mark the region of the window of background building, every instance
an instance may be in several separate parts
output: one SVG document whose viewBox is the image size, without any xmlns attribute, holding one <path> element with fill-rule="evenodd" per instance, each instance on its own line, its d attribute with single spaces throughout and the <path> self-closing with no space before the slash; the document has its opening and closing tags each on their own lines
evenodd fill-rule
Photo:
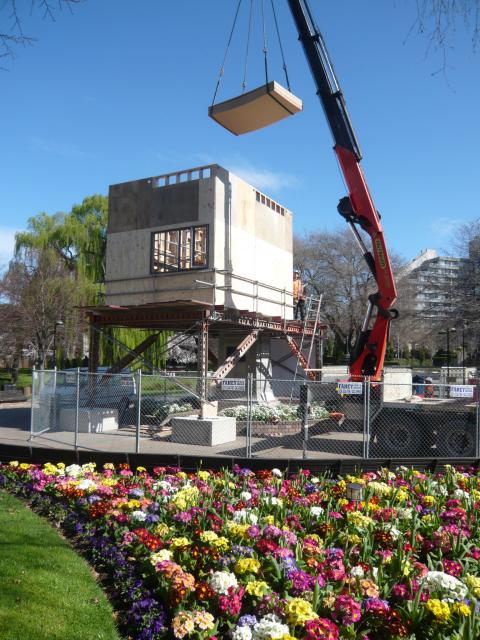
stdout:
<svg viewBox="0 0 480 640">
<path fill-rule="evenodd" d="M 208 266 L 208 226 L 196 226 L 152 233 L 152 272 L 157 273 L 171 272 L 205 268 Z"/>
</svg>

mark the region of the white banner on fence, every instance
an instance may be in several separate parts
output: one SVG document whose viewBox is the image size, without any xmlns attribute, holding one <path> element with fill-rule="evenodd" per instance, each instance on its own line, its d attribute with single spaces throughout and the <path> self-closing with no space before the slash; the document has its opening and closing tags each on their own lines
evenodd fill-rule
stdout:
<svg viewBox="0 0 480 640">
<path fill-rule="evenodd" d="M 474 398 L 474 385 L 450 385 L 450 397 L 465 398 Z"/>
<path fill-rule="evenodd" d="M 337 389 L 338 393 L 342 395 L 362 395 L 363 391 L 363 382 L 339 382 Z"/>
<path fill-rule="evenodd" d="M 245 379 L 241 378 L 226 378 L 222 380 L 222 390 L 233 391 L 245 391 Z"/>
</svg>

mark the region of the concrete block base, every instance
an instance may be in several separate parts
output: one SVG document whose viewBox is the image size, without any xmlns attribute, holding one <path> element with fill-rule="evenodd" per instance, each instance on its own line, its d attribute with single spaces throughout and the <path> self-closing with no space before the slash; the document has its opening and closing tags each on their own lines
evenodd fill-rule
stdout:
<svg viewBox="0 0 480 640">
<path fill-rule="evenodd" d="M 100 433 L 118 430 L 118 411 L 115 409 L 101 408 L 80 408 L 78 419 L 78 432 L 89 433 Z M 61 409 L 59 415 L 59 422 L 58 429 L 68 431 L 75 431 L 76 413 L 75 409 Z"/>
<path fill-rule="evenodd" d="M 171 441 L 179 443 L 200 445 L 207 446 L 214 446 L 236 441 L 236 419 L 231 417 L 216 417 L 199 419 L 195 416 L 189 416 L 187 417 L 172 417 L 171 422 L 172 430 Z"/>
</svg>

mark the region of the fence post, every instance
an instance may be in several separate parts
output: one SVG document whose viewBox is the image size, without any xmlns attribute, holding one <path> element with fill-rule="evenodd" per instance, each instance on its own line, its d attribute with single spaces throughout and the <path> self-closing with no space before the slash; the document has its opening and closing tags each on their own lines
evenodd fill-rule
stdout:
<svg viewBox="0 0 480 640">
<path fill-rule="evenodd" d="M 370 384 L 370 379 L 366 378 L 364 382 L 364 427 L 363 431 L 364 435 L 363 450 L 363 456 L 365 459 L 369 459 L 370 445 Z"/>
<path fill-rule="evenodd" d="M 246 457 L 251 459 L 251 426 L 252 404 L 252 395 L 253 397 L 252 388 L 252 374 L 248 372 L 246 381 L 247 389 L 247 410 L 246 433 Z"/>
<path fill-rule="evenodd" d="M 307 383 L 303 382 L 300 388 L 300 402 L 299 406 L 301 414 L 302 429 L 303 439 L 303 453 L 302 455 L 303 459 L 307 459 L 308 455 L 308 448 L 309 430 L 308 419 L 309 415 L 310 395 L 310 389 Z"/>
<path fill-rule="evenodd" d="M 141 369 L 138 369 L 136 373 L 137 401 L 136 429 L 135 442 L 135 452 L 137 455 L 140 451 L 140 438 L 141 416 L 141 408 L 142 378 L 142 374 Z"/>
<path fill-rule="evenodd" d="M 480 458 L 480 394 L 480 381 L 477 380 L 476 387 L 476 442 L 475 444 L 476 458 Z"/>
<path fill-rule="evenodd" d="M 37 375 L 35 364 L 32 369 L 32 382 L 31 405 L 31 409 L 30 428 L 30 432 L 29 443 L 33 439 L 34 435 L 34 408 L 35 388 L 35 384 Z"/>
<path fill-rule="evenodd" d="M 76 398 L 75 421 L 74 445 L 74 450 L 77 451 L 78 445 L 78 440 L 79 418 L 79 412 L 80 390 L 80 368 L 77 368 L 76 375 Z"/>
</svg>

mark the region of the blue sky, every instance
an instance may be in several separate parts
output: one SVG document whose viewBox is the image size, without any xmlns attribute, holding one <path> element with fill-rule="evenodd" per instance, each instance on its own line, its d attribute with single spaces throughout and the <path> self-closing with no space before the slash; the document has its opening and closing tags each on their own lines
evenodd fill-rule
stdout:
<svg viewBox="0 0 480 640">
<path fill-rule="evenodd" d="M 237 139 L 207 117 L 237 0 L 141 0 L 87 0 L 69 11 L 56 12 L 56 22 L 29 13 L 30 1 L 23 0 L 25 32 L 38 38 L 34 46 L 17 50 L 17 58 L 1 62 L 9 70 L 0 72 L 1 159 L 0 186 L 0 266 L 10 258 L 14 232 L 24 228 L 29 217 L 40 212 L 67 211 L 87 195 L 107 192 L 110 184 L 216 162 L 237 173 L 293 211 L 295 232 L 301 234 L 320 229 L 335 230 L 343 225 L 335 206 L 345 191 L 333 152 L 331 137 L 285 0 L 274 0 L 292 88 L 304 101 L 304 112 L 271 127 Z M 383 223 L 389 248 L 409 259 L 427 247 L 446 252 L 451 248 L 451 234 L 456 225 L 480 217 L 478 194 L 480 133 L 480 51 L 475 54 L 468 33 L 460 22 L 447 51 L 447 74 L 435 73 L 442 65 L 441 53 L 429 48 L 428 37 L 411 28 L 415 19 L 415 0 L 309 0 L 331 53 L 363 153 L 362 166 Z M 245 0 L 218 97 L 221 101 L 241 92 L 248 6 Z M 263 67 L 260 10 L 254 17 L 247 81 L 249 90 L 263 82 Z M 284 83 L 272 18 L 267 21 L 270 77 Z M 0 25 L 8 24 L 8 13 L 0 12 Z"/>
</svg>

